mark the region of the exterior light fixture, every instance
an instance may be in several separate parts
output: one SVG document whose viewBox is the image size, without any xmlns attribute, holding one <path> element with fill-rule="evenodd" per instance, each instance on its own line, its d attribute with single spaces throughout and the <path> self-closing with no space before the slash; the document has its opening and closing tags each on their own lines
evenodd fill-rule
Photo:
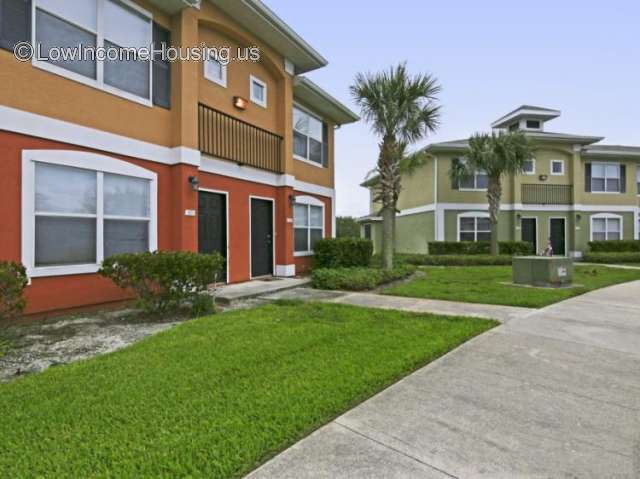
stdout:
<svg viewBox="0 0 640 479">
<path fill-rule="evenodd" d="M 248 101 L 244 98 L 237 96 L 236 95 L 233 99 L 233 103 L 234 107 L 241 110 L 245 110 L 246 109 L 248 105 Z"/>
<path fill-rule="evenodd" d="M 545 174 L 541 175 L 540 174 L 539 179 L 541 181 L 547 181 L 548 177 L 548 175 L 543 175 Z"/>
<path fill-rule="evenodd" d="M 199 181 L 197 177 L 195 176 L 190 176 L 188 179 L 189 184 L 190 184 L 193 191 L 198 191 Z"/>
<path fill-rule="evenodd" d="M 295 204 L 296 200 L 296 196 L 294 195 L 289 195 L 289 201 L 291 206 L 293 207 Z"/>
</svg>

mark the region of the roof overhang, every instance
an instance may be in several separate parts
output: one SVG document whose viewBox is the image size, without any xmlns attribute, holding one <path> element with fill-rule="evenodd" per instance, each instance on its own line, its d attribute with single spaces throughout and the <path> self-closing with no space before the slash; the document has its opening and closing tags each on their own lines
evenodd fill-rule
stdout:
<svg viewBox="0 0 640 479">
<path fill-rule="evenodd" d="M 151 4 L 155 6 L 161 10 L 171 15 L 175 14 L 183 9 L 188 7 L 192 7 L 199 8 L 202 0 L 148 0 Z"/>
<path fill-rule="evenodd" d="M 523 118 L 533 119 L 537 119 L 545 122 L 559 117 L 562 113 L 558 110 L 554 110 L 545 108 L 528 106 L 529 105 L 523 105 L 495 121 L 491 124 L 492 128 L 506 128 L 515 122 Z"/>
<path fill-rule="evenodd" d="M 361 223 L 365 223 L 382 222 L 382 217 L 378 216 L 369 215 L 367 216 L 361 217 L 356 219 L 356 222 Z"/>
<path fill-rule="evenodd" d="M 296 69 L 296 74 L 303 73 L 323 67 L 328 64 L 326 59 L 303 39 L 260 0 L 207 0 L 231 17 L 293 63 Z"/>
<path fill-rule="evenodd" d="M 300 101 L 324 118 L 338 125 L 352 123 L 357 121 L 361 118 L 332 96 L 306 77 L 297 77 L 294 82 L 294 98 Z"/>
<path fill-rule="evenodd" d="M 588 145 L 602 141 L 605 137 L 575 135 L 558 133 L 544 132 L 530 132 L 528 131 L 524 133 L 529 137 L 538 140 L 552 142 L 567 143 L 579 145 Z"/>
<path fill-rule="evenodd" d="M 640 148 L 628 147 L 629 148 L 621 147 L 620 148 L 606 147 L 599 150 L 598 145 L 596 145 L 583 149 L 582 152 L 583 156 L 587 157 L 610 158 L 619 158 L 623 157 L 640 159 Z"/>
</svg>

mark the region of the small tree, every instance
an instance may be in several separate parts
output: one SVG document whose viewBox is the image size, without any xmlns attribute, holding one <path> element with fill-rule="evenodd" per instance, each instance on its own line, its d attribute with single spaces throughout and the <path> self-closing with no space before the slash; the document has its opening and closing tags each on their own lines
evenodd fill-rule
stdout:
<svg viewBox="0 0 640 479">
<path fill-rule="evenodd" d="M 26 305 L 26 301 L 23 295 L 24 290 L 28 284 L 28 279 L 25 268 L 22 264 L 14 262 L 0 261 L 0 319 L 7 319 L 22 313 Z"/>
<path fill-rule="evenodd" d="M 489 208 L 489 214 L 491 229 L 491 255 L 499 255 L 498 234 L 498 219 L 502 190 L 501 180 L 504 175 L 518 175 L 524 172 L 525 161 L 533 159 L 533 148 L 531 143 L 524 133 L 516 131 L 487 134 L 477 134 L 469 139 L 469 150 L 465 161 L 454 162 L 450 171 L 450 175 L 453 181 L 461 182 L 470 177 L 477 171 L 483 170 L 487 175 L 488 179 L 487 197 Z"/>
<path fill-rule="evenodd" d="M 409 146 L 423 139 L 438 127 L 440 110 L 437 97 L 441 89 L 436 79 L 428 74 L 411 77 L 407 71 L 406 64 L 402 64 L 387 71 L 375 74 L 358 74 L 351 90 L 352 96 L 361 109 L 363 118 L 371 124 L 373 132 L 381 138 L 379 145 L 379 153 L 376 170 L 379 178 L 376 183 L 374 201 L 382 203 L 383 230 L 382 243 L 384 269 L 393 269 L 394 237 L 395 216 L 401 187 L 400 180 L 403 164 L 415 156 L 406 153 Z"/>
</svg>

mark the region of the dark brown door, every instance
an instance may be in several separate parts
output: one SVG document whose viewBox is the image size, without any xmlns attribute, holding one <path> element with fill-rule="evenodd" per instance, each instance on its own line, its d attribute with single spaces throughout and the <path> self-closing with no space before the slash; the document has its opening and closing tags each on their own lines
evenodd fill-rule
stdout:
<svg viewBox="0 0 640 479">
<path fill-rule="evenodd" d="M 198 244 L 199 252 L 205 254 L 210 254 L 214 252 L 219 252 L 226 260 L 227 254 L 227 225 L 226 202 L 226 196 L 222 194 L 201 191 L 199 193 L 198 226 Z M 226 281 L 226 267 L 224 273 L 224 277 L 220 279 Z"/>
<path fill-rule="evenodd" d="M 537 237 L 537 222 L 535 218 L 523 218 L 521 221 L 522 241 L 532 243 L 533 247 L 534 254 L 537 254 L 538 250 Z"/>
<path fill-rule="evenodd" d="M 551 243 L 553 250 L 554 255 L 562 256 L 566 255 L 565 218 L 551 218 L 550 221 L 550 237 Z"/>
<path fill-rule="evenodd" d="M 271 201 L 253 198 L 251 201 L 251 277 L 257 277 L 271 275 L 273 274 L 273 204 Z"/>
</svg>

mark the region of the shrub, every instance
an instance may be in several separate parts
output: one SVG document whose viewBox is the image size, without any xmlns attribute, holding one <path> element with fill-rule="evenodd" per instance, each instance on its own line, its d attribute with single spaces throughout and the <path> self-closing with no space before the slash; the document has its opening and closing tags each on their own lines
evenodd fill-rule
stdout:
<svg viewBox="0 0 640 479">
<path fill-rule="evenodd" d="M 26 305 L 26 301 L 23 295 L 24 290 L 28 283 L 26 271 L 22 264 L 14 262 L 0 261 L 0 319 L 6 319 L 22 313 Z"/>
<path fill-rule="evenodd" d="M 429 253 L 432 255 L 488 255 L 490 252 L 490 242 L 429 242 Z M 530 242 L 516 241 L 503 241 L 499 243 L 500 254 L 507 255 L 527 255 L 534 254 L 533 246 Z"/>
<path fill-rule="evenodd" d="M 640 240 L 619 240 L 617 241 L 593 241 L 589 243 L 590 251 L 593 253 L 603 253 L 614 252 L 618 253 L 627 252 L 640 252 Z"/>
<path fill-rule="evenodd" d="M 415 267 L 408 265 L 400 265 L 390 270 L 386 270 L 379 268 L 327 268 L 315 269 L 312 273 L 312 286 L 317 289 L 334 290 L 360 291 L 373 289 L 378 286 L 389 282 L 405 278 L 409 276 L 415 272 Z"/>
<path fill-rule="evenodd" d="M 489 255 L 437 255 L 415 254 L 400 254 L 397 258 L 399 262 L 419 266 L 485 266 L 508 265 L 512 265 L 512 255 L 506 255 L 493 256 Z"/>
<path fill-rule="evenodd" d="M 373 251 L 373 243 L 369 240 L 358 238 L 336 238 L 334 239 L 323 239 L 316 242 L 314 247 L 316 268 L 338 268 L 361 267 L 369 267 Z"/>
<path fill-rule="evenodd" d="M 217 253 L 205 255 L 188 252 L 156 252 L 154 253 L 124 254 L 112 256 L 104 261 L 99 273 L 112 280 L 115 284 L 124 289 L 131 289 L 137 294 L 139 306 L 147 312 L 161 313 L 178 310 L 189 303 L 195 315 L 203 314 L 213 309 L 213 301 L 204 297 L 208 285 L 220 279 L 225 260 Z"/>
<path fill-rule="evenodd" d="M 640 263 L 640 252 L 610 252 L 612 253 L 589 252 L 584 255 L 584 261 L 591 263 L 613 264 L 626 263 Z"/>
</svg>

